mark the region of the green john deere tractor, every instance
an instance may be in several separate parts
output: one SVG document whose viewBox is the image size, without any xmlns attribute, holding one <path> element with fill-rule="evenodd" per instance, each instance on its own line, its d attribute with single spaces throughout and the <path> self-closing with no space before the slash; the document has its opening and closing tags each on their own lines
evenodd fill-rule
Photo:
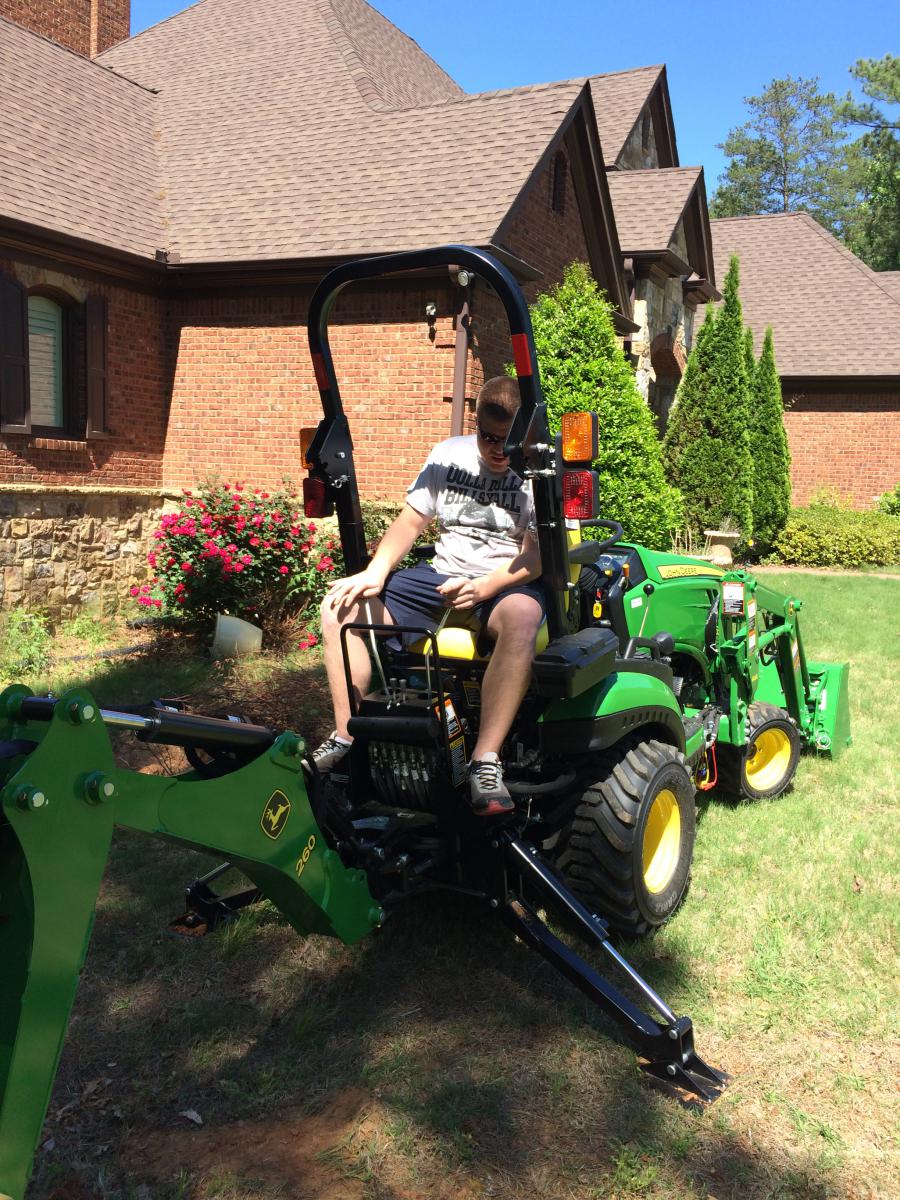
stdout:
<svg viewBox="0 0 900 1200">
<path fill-rule="evenodd" d="M 505 777 L 517 803 L 515 813 L 490 820 L 474 816 L 465 800 L 465 764 L 479 725 L 481 684 L 489 652 L 475 630 L 445 619 L 401 653 L 387 645 L 396 628 L 364 625 L 380 681 L 370 695 L 352 698 L 354 746 L 339 770 L 320 779 L 298 735 L 238 721 L 189 714 L 167 702 L 104 711 L 84 688 L 46 698 L 14 685 L 0 696 L 0 1198 L 22 1200 L 92 927 L 94 908 L 114 825 L 137 829 L 229 860 L 188 888 L 187 925 L 208 927 L 263 895 L 300 931 L 357 941 L 426 891 L 474 895 L 618 1023 L 650 1074 L 707 1100 L 715 1099 L 728 1077 L 697 1057 L 690 1018 L 676 1015 L 610 942 L 610 928 L 633 937 L 654 929 L 675 912 L 688 886 L 694 841 L 696 791 L 719 784 L 747 799 L 775 796 L 789 786 L 803 748 L 836 754 L 849 742 L 846 666 L 807 662 L 799 630 L 800 601 L 776 594 L 746 572 L 624 543 L 620 525 L 596 517 L 596 425 L 582 413 L 552 436 L 542 398 L 527 306 L 511 273 L 488 254 L 461 245 L 347 263 L 326 276 L 310 302 L 309 341 L 325 415 L 308 450 L 304 498 L 308 517 L 337 513 L 347 567 L 359 571 L 367 556 L 350 436 L 328 344 L 328 313 L 343 286 L 402 271 L 464 267 L 493 287 L 507 311 L 522 403 L 505 445 L 515 471 L 531 481 L 548 613 L 536 646 L 532 683 L 504 749 Z M 116 765 L 109 730 L 129 730 L 142 740 L 184 747 L 190 768 L 176 777 L 145 776 Z M 591 941 L 622 979 L 622 991 L 551 931 L 537 913 L 540 904 Z M 581 540 L 584 526 L 608 533 L 603 540 Z M 223 887 L 238 872 L 243 884 Z"/>
</svg>

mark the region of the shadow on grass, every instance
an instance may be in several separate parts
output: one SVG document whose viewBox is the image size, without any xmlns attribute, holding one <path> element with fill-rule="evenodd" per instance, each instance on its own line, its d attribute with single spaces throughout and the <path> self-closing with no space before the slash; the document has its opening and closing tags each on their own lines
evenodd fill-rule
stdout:
<svg viewBox="0 0 900 1200">
<path fill-rule="evenodd" d="M 119 834 L 109 866 L 94 937 L 45 1131 L 55 1146 L 41 1154 L 28 1200 L 48 1200 L 63 1178 L 78 1177 L 90 1196 L 107 1200 L 329 1196 L 385 1200 L 478 1195 L 588 1197 L 637 1195 L 814 1198 L 830 1195 L 828 1173 L 746 1142 L 717 1109 L 683 1104 L 640 1072 L 614 1026 L 473 900 L 436 896 L 423 898 L 379 934 L 353 948 L 320 938 L 298 938 L 267 905 L 253 909 L 234 925 L 199 941 L 180 941 L 162 934 L 166 918 L 179 909 L 181 887 L 207 860 L 134 834 Z M 321 1159 L 344 1191 L 306 1191 L 281 1168 L 260 1164 L 253 1132 L 277 1125 L 298 1143 L 314 1133 L 310 1126 L 351 1091 L 367 1100 L 355 1118 L 319 1135 Z M 646 962 L 647 975 L 668 999 L 691 974 L 690 964 L 669 955 Z M 222 1135 L 224 1176 L 196 1169 L 195 1137 Z M 192 1110 L 203 1116 L 202 1136 L 181 1114 Z M 702 1028 L 696 1032 L 699 1052 L 711 1057 Z"/>
</svg>

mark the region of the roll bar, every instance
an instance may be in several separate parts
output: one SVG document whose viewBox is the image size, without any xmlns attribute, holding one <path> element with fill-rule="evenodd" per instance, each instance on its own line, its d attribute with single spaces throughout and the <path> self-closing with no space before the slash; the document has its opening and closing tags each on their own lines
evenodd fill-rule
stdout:
<svg viewBox="0 0 900 1200">
<path fill-rule="evenodd" d="M 530 317 L 519 285 L 512 273 L 489 252 L 467 246 L 451 244 L 427 249 L 355 260 L 338 266 L 323 278 L 311 298 L 308 317 L 309 344 L 324 415 L 306 457 L 313 476 L 323 481 L 337 512 L 345 561 L 350 571 L 362 571 L 368 560 L 349 426 L 343 409 L 328 336 L 329 317 L 339 293 L 352 282 L 436 267 L 461 267 L 471 271 L 493 288 L 504 307 L 510 331 L 511 352 L 516 368 L 521 404 L 504 446 L 516 473 L 531 478 L 551 639 L 566 633 L 565 595 L 568 584 L 567 544 L 558 483 L 553 467 L 552 444 L 541 387 Z"/>
</svg>

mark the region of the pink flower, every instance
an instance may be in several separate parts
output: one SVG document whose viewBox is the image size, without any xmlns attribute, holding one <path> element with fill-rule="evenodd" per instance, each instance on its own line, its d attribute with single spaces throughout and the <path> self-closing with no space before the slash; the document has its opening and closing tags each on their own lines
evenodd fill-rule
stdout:
<svg viewBox="0 0 900 1200">
<path fill-rule="evenodd" d="M 263 514 L 256 514 L 251 519 L 251 524 L 258 527 L 263 523 L 264 519 Z"/>
<path fill-rule="evenodd" d="M 191 562 L 183 562 L 181 565 L 181 570 L 186 573 L 190 572 L 193 568 Z"/>
<path fill-rule="evenodd" d="M 157 564 L 156 556 L 155 552 L 152 551 L 147 554 L 147 560 L 148 564 L 155 568 Z"/>
<path fill-rule="evenodd" d="M 268 499 L 269 497 L 269 493 L 264 491 L 263 491 L 259 493 L 261 499 Z"/>
<path fill-rule="evenodd" d="M 311 534 L 315 534 L 317 526 L 312 522 L 308 524 L 308 532 Z"/>
<path fill-rule="evenodd" d="M 261 539 L 257 536 L 252 536 L 249 540 L 251 546 L 257 547 L 261 544 Z"/>
<path fill-rule="evenodd" d="M 234 572 L 238 573 L 242 572 L 245 568 L 243 562 L 238 562 L 233 565 Z"/>
<path fill-rule="evenodd" d="M 315 646 L 318 642 L 318 638 L 313 634 L 307 635 L 307 639 L 309 646 Z"/>
<path fill-rule="evenodd" d="M 279 574 L 285 575 L 289 573 L 289 566 L 282 564 L 279 568 Z"/>
<path fill-rule="evenodd" d="M 137 596 L 141 593 L 137 586 L 132 586 L 130 589 L 130 594 L 133 598 Z"/>
<path fill-rule="evenodd" d="M 287 540 L 283 542 L 283 548 L 288 551 L 294 550 L 294 545 L 292 541 Z"/>
</svg>

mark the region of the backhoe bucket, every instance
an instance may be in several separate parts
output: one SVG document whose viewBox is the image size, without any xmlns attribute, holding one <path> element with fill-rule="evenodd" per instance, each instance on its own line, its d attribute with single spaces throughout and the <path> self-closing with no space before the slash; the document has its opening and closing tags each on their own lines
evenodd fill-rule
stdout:
<svg viewBox="0 0 900 1200">
<path fill-rule="evenodd" d="M 811 743 L 818 751 L 830 754 L 832 758 L 837 758 L 844 749 L 851 744 L 848 683 L 849 663 L 824 664 L 808 663 L 810 681 L 810 698 L 815 704 L 812 717 Z"/>
</svg>

